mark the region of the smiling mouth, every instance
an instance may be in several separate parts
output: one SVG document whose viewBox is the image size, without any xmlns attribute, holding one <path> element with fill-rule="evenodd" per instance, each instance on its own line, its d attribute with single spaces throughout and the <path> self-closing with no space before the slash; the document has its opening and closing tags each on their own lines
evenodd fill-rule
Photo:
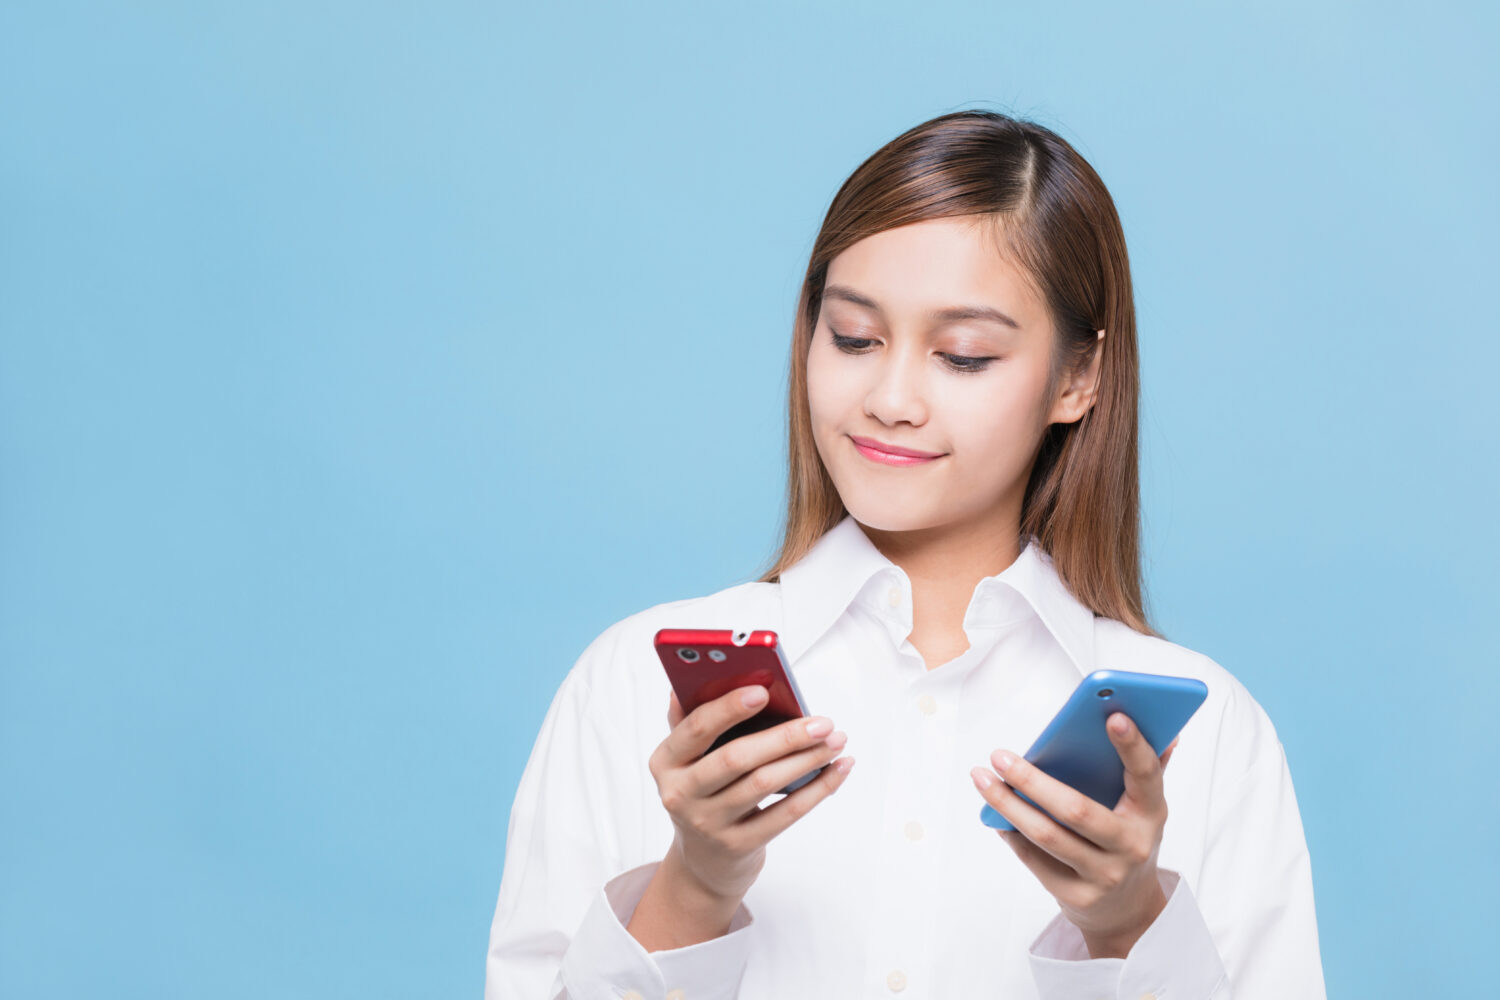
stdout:
<svg viewBox="0 0 1500 1000">
<path fill-rule="evenodd" d="M 945 456 L 939 453 L 916 452 L 912 449 L 901 448 L 868 438 L 851 436 L 850 439 L 859 453 L 866 458 L 884 465 L 901 466 L 921 465 Z"/>
</svg>

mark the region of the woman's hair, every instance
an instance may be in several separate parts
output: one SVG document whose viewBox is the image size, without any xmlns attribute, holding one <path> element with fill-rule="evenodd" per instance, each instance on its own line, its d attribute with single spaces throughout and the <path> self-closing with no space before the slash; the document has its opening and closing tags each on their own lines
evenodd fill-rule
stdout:
<svg viewBox="0 0 1500 1000">
<path fill-rule="evenodd" d="M 936 218 L 975 217 L 1046 302 L 1057 334 L 1049 368 L 1048 394 L 1089 359 L 1096 343 L 1103 347 L 1096 400 L 1080 421 L 1047 427 L 1022 500 L 1021 538 L 1035 537 L 1069 590 L 1096 614 L 1114 618 L 1145 634 L 1160 635 L 1147 622 L 1141 589 L 1137 414 L 1139 377 L 1133 296 L 1124 234 L 1112 200 L 1098 174 L 1065 140 L 1045 127 L 984 109 L 944 114 L 908 130 L 871 155 L 843 184 L 832 201 L 815 242 L 797 306 L 790 357 L 787 508 L 779 555 L 759 581 L 774 582 L 847 513 L 813 441 L 807 386 L 807 360 L 830 260 L 858 241 L 889 229 Z"/>
</svg>

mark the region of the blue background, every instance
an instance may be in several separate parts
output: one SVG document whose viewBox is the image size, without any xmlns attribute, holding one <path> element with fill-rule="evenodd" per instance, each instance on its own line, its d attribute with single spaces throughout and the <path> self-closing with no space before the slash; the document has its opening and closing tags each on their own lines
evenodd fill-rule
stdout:
<svg viewBox="0 0 1500 1000">
<path fill-rule="evenodd" d="M 1346 997 L 1475 995 L 1492 985 L 1480 959 L 1499 939 L 1494 755 L 1497 444 L 1497 25 L 1494 5 L 1260 2 L 1247 11 L 1178 4 L 605 4 L 152 3 L 115 8 L 51 0 L 0 7 L 0 991 L 5 997 L 477 997 L 514 788 L 551 695 L 588 640 L 634 610 L 750 580 L 771 554 L 782 506 L 784 378 L 794 299 L 818 223 L 836 187 L 871 151 L 922 119 L 972 106 L 1008 111 L 1055 128 L 1092 161 L 1114 193 L 1130 244 L 1142 335 L 1142 460 L 1150 606 L 1168 638 L 1211 655 L 1241 678 L 1272 715 L 1290 756 L 1310 843 L 1329 993 Z"/>
</svg>

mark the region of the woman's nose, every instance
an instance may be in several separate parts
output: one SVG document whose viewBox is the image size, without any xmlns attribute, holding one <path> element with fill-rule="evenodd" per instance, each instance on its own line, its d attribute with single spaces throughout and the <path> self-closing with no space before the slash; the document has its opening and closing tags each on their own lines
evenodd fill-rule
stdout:
<svg viewBox="0 0 1500 1000">
<path fill-rule="evenodd" d="M 920 366 L 920 360 L 897 353 L 888 355 L 878 367 L 878 373 L 866 399 L 866 412 L 888 425 L 904 421 L 917 424 L 925 422 L 927 414 L 925 375 Z"/>
</svg>

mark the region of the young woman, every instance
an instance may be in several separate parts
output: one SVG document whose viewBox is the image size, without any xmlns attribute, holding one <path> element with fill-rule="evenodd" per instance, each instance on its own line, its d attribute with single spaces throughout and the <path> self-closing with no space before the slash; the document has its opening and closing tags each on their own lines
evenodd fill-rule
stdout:
<svg viewBox="0 0 1500 1000">
<path fill-rule="evenodd" d="M 760 579 L 644 610 L 608 627 L 585 650 L 554 698 L 516 791 L 487 963 L 487 1000 L 791 1000 L 795 998 L 1324 998 L 1309 858 L 1285 755 L 1269 718 L 1243 686 L 1212 659 L 1166 640 L 1147 623 L 1140 586 L 1137 445 L 1138 360 L 1131 282 L 1123 232 L 1107 188 L 1071 146 L 1046 128 L 988 111 L 944 114 L 901 135 L 864 162 L 835 195 L 811 255 L 794 326 L 791 356 L 788 511 L 779 557 Z M 1122 712 L 1107 727 L 1127 771 L 1125 796 L 1110 810 L 1017 759 L 1087 673 L 1104 667 L 1201 679 L 1209 698 L 1159 759 Z M 741 737 L 705 755 L 716 736 L 764 706 L 764 688 L 739 688 L 684 715 L 651 644 L 659 627 L 775 629 L 813 717 Z M 999 834 L 978 819 L 987 802 L 1017 827 Z M 815 781 L 766 803 L 788 781 L 830 762 Z"/>
</svg>

